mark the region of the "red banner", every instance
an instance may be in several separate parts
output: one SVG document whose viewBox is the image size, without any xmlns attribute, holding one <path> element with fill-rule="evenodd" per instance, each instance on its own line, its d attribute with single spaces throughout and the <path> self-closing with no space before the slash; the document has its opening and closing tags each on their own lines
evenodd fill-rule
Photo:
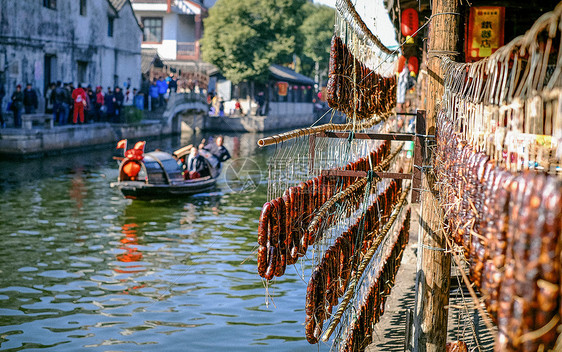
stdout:
<svg viewBox="0 0 562 352">
<path fill-rule="evenodd" d="M 286 96 L 288 91 L 288 83 L 286 82 L 279 82 L 277 83 L 278 87 L 278 95 L 281 96 Z"/>
<path fill-rule="evenodd" d="M 500 7 L 482 6 L 480 7 L 472 7 L 470 13 L 468 31 L 467 35 L 466 60 L 468 62 L 476 61 L 489 56 L 504 44 L 505 7 Z"/>
</svg>

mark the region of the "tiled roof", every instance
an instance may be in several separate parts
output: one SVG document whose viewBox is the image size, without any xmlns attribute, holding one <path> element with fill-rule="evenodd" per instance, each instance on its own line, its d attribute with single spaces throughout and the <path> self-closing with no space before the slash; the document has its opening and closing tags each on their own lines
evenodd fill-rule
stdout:
<svg viewBox="0 0 562 352">
<path fill-rule="evenodd" d="M 107 0 L 111 7 L 114 8 L 117 13 L 119 13 L 122 8 L 127 4 L 129 4 L 131 6 L 131 10 L 132 10 L 132 6 L 130 2 L 130 0 Z M 139 19 L 135 16 L 134 16 L 134 12 L 133 10 L 133 15 L 140 29 L 142 30 L 142 25 L 139 21 Z"/>
<path fill-rule="evenodd" d="M 314 84 L 314 80 L 310 78 L 296 72 L 286 67 L 274 64 L 269 67 L 270 74 L 276 79 L 282 81 L 286 81 L 290 83 L 301 84 L 310 84 L 310 85 Z"/>
<path fill-rule="evenodd" d="M 108 0 L 111 5 L 118 11 L 120 11 L 123 6 L 129 1 L 127 0 Z"/>
<path fill-rule="evenodd" d="M 145 73 L 149 72 L 154 63 L 160 61 L 161 64 L 161 62 L 159 56 L 156 49 L 148 48 L 142 48 L 141 51 L 141 73 Z"/>
</svg>

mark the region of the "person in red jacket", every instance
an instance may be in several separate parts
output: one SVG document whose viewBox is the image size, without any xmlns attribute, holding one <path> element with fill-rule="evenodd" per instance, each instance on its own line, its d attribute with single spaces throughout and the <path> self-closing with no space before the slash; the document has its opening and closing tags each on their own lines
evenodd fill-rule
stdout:
<svg viewBox="0 0 562 352">
<path fill-rule="evenodd" d="M 104 107 L 104 95 L 102 91 L 102 87 L 97 85 L 96 90 L 96 98 L 94 107 L 95 109 L 96 118 L 96 122 L 102 122 L 102 115 L 103 111 L 102 107 Z"/>
<path fill-rule="evenodd" d="M 84 109 L 86 102 L 86 94 L 84 90 L 81 86 L 81 84 L 79 84 L 77 89 L 76 87 L 72 93 L 72 98 L 74 102 L 73 124 L 77 124 L 77 119 L 79 113 L 80 116 L 80 123 L 84 123 Z"/>
</svg>

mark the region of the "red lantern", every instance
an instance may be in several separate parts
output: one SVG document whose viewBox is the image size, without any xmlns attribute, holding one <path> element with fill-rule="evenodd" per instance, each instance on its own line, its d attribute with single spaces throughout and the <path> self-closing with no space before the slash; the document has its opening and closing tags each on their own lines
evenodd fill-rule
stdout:
<svg viewBox="0 0 562 352">
<path fill-rule="evenodd" d="M 401 32 L 403 36 L 411 36 L 418 30 L 419 26 L 418 14 L 416 10 L 412 8 L 409 8 L 402 11 L 401 24 Z"/>
<path fill-rule="evenodd" d="M 141 166 L 136 162 L 130 161 L 123 166 L 123 170 L 127 176 L 132 177 L 136 177 L 139 172 L 141 168 Z"/>
<path fill-rule="evenodd" d="M 398 57 L 397 69 L 397 73 L 401 73 L 404 68 L 406 62 L 406 58 L 402 55 L 400 55 L 399 59 Z"/>
<path fill-rule="evenodd" d="M 408 59 L 408 69 L 410 72 L 414 72 L 416 76 L 418 74 L 419 66 L 418 60 L 417 57 L 413 56 Z"/>
</svg>

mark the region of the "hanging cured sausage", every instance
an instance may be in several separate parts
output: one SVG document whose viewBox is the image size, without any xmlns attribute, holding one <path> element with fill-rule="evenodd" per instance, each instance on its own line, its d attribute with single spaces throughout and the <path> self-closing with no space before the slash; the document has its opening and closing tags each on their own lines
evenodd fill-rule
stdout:
<svg viewBox="0 0 562 352">
<path fill-rule="evenodd" d="M 298 259 L 307 253 L 307 248 L 321 238 L 323 230 L 333 225 L 336 219 L 333 215 L 324 219 L 319 228 L 312 232 L 308 230 L 311 219 L 317 209 L 336 193 L 340 187 L 346 188 L 351 185 L 350 177 L 318 176 L 313 179 L 285 190 L 283 196 L 272 200 L 263 205 L 258 227 L 258 251 L 257 255 L 258 269 L 258 274 L 268 280 L 284 274 L 286 266 L 296 263 Z M 360 171 L 368 171 L 369 158 L 374 168 L 390 155 L 390 142 L 386 141 L 370 153 L 368 157 L 362 158 L 345 166 L 344 169 Z M 355 208 L 348 211 L 356 210 L 360 205 L 365 194 L 363 189 L 357 188 L 351 196 L 355 201 Z M 397 188 L 396 183 L 391 183 L 393 190 Z M 336 209 L 331 209 L 328 213 L 333 214 Z M 333 207 L 340 207 L 336 202 Z"/>
<path fill-rule="evenodd" d="M 435 168 L 439 181 L 450 186 L 443 190 L 442 202 L 451 230 L 452 239 L 463 249 L 469 265 L 471 279 L 481 292 L 492 319 L 497 323 L 499 332 L 495 351 L 533 351 L 552 348 L 557 338 L 561 299 L 562 181 L 555 177 L 529 171 L 515 175 L 496 165 L 483 153 L 475 152 L 471 146 L 461 141 L 451 121 L 441 114 L 438 119 L 438 129 Z M 533 336 L 533 332 L 541 329 L 542 335 L 522 340 L 522 336 Z"/>
<path fill-rule="evenodd" d="M 327 86 L 327 99 L 329 106 L 346 114 L 349 118 L 368 119 L 374 116 L 389 113 L 396 105 L 396 77 L 383 77 L 367 67 L 352 54 L 339 36 L 333 36 L 331 45 L 329 67 L 329 78 Z"/>
</svg>

